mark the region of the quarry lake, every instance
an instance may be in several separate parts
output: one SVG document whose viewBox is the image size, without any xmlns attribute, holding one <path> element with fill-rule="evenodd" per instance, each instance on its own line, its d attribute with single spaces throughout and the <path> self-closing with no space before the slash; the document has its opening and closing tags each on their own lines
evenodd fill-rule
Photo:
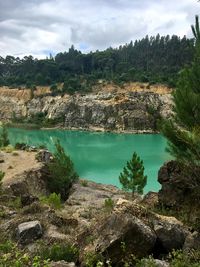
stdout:
<svg viewBox="0 0 200 267">
<path fill-rule="evenodd" d="M 157 174 L 160 167 L 164 162 L 170 159 L 170 157 L 165 150 L 166 146 L 166 141 L 162 135 L 156 134 L 126 134 L 104 133 L 58 130 L 27 130 L 15 128 L 9 128 L 9 137 L 11 142 L 14 146 L 17 142 L 36 146 L 41 145 L 45 145 L 50 151 L 54 151 L 54 140 L 59 139 L 66 152 L 71 158 L 80 177 L 83 178 L 106 184 L 111 184 L 120 187 L 120 184 L 118 178 L 120 173 L 128 160 L 130 160 L 134 150 L 144 160 L 145 172 L 148 177 L 148 181 L 144 192 L 153 191 L 158 191 L 160 187 L 159 183 L 157 181 Z"/>
</svg>

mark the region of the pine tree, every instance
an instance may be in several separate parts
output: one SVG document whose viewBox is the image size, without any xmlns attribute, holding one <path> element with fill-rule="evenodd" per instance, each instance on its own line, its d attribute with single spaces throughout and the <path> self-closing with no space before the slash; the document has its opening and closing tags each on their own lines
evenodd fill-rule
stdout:
<svg viewBox="0 0 200 267">
<path fill-rule="evenodd" d="M 64 150 L 59 141 L 58 140 L 55 144 L 55 146 L 56 150 L 54 154 L 54 160 L 48 164 L 49 169 L 50 173 L 50 176 L 48 180 L 48 184 L 49 190 L 53 193 L 61 194 L 61 198 L 64 200 L 66 199 L 68 192 L 74 181 L 75 182 L 78 178 L 78 176 L 74 169 L 74 167 L 73 163 L 68 155 L 66 155 Z"/>
<path fill-rule="evenodd" d="M 198 16 L 196 16 L 196 21 L 195 26 L 192 26 L 192 30 L 195 38 L 195 53 L 193 61 L 191 66 L 185 68 L 180 74 L 176 89 L 173 95 L 174 107 L 174 114 L 173 118 L 169 121 L 165 121 L 162 126 L 162 131 L 164 135 L 168 140 L 168 151 L 180 162 L 184 165 L 193 170 L 200 165 L 200 38 L 199 23 Z"/>
<path fill-rule="evenodd" d="M 123 168 L 123 172 L 121 174 L 120 172 L 119 180 L 122 185 L 122 188 L 126 191 L 127 191 L 131 190 L 133 194 L 136 192 L 140 194 L 143 194 L 143 190 L 147 182 L 147 177 L 148 176 L 144 175 L 144 169 L 143 162 L 138 155 L 134 152 L 134 153 L 131 160 L 127 162 L 127 163 L 126 167 Z"/>
</svg>

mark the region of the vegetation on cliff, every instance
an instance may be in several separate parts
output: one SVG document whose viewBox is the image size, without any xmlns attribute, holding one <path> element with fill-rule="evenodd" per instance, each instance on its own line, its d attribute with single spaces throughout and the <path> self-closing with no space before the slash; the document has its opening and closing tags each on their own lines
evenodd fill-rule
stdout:
<svg viewBox="0 0 200 267">
<path fill-rule="evenodd" d="M 13 87 L 25 86 L 34 90 L 36 85 L 51 85 L 51 89 L 54 94 L 58 91 L 57 83 L 64 83 L 63 88 L 63 92 L 73 93 L 75 91 L 83 92 L 88 91 L 97 80 L 102 79 L 114 82 L 121 85 L 125 82 L 135 81 L 157 83 L 165 83 L 174 86 L 179 71 L 186 64 L 190 64 L 193 55 L 194 45 L 194 39 L 181 38 L 175 35 L 171 36 L 160 36 L 159 33 L 156 37 L 148 36 L 140 40 L 135 41 L 115 49 L 109 48 L 104 51 L 97 51 L 84 54 L 77 50 L 72 46 L 68 52 L 60 53 L 53 57 L 41 60 L 35 59 L 31 56 L 26 56 L 22 59 L 11 56 L 0 57 L 0 85 L 7 85 Z"/>
</svg>

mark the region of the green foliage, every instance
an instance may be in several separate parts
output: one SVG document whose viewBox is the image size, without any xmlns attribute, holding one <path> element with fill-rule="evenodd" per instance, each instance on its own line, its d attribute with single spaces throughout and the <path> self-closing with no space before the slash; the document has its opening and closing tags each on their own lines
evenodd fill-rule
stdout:
<svg viewBox="0 0 200 267">
<path fill-rule="evenodd" d="M 200 265 L 200 251 L 194 251 L 196 250 L 191 251 L 188 253 L 184 253 L 183 251 L 179 250 L 175 251 L 174 251 L 169 255 L 170 267 L 189 267 L 187 266 L 194 267 L 199 267 Z"/>
<path fill-rule="evenodd" d="M 50 205 L 52 208 L 57 209 L 61 209 L 62 205 L 61 204 L 61 195 L 59 194 L 53 193 L 51 194 L 47 197 L 43 197 L 40 199 L 42 203 L 44 203 Z"/>
<path fill-rule="evenodd" d="M 0 246 L 0 266 L 5 267 L 25 267 L 23 266 L 32 267 L 50 267 L 49 260 L 44 260 L 39 256 L 30 256 L 25 250 L 21 249 L 20 249 L 13 243 L 9 241 L 4 242 L 6 243 L 1 243 Z"/>
<path fill-rule="evenodd" d="M 3 124 L 1 128 L 3 129 L 1 129 L 0 138 L 0 147 L 5 147 L 9 145 L 10 144 L 8 136 L 8 132 L 6 126 Z"/>
<path fill-rule="evenodd" d="M 79 254 L 79 249 L 74 246 L 69 244 L 63 243 L 65 244 L 53 244 L 51 247 L 45 246 L 42 248 L 40 254 L 43 259 L 54 261 L 59 261 L 63 260 L 69 262 L 76 262 L 78 258 Z"/>
<path fill-rule="evenodd" d="M 105 198 L 104 206 L 107 211 L 111 211 L 114 207 L 114 201 L 110 198 L 106 199 Z"/>
<path fill-rule="evenodd" d="M 81 180 L 81 182 L 80 182 L 83 187 L 87 187 L 88 186 L 88 182 L 85 180 Z"/>
<path fill-rule="evenodd" d="M 5 173 L 0 170 L 0 190 L 1 192 L 2 185 L 2 181 L 5 175 Z"/>
<path fill-rule="evenodd" d="M 89 252 L 85 255 L 84 262 L 86 267 L 97 267 L 104 266 L 103 264 L 104 260 L 103 256 L 100 254 L 95 253 L 91 252 Z"/>
<path fill-rule="evenodd" d="M 118 48 L 109 48 L 104 51 L 97 51 L 84 54 L 77 50 L 72 46 L 69 50 L 63 53 L 58 53 L 55 57 L 51 57 L 46 59 L 35 59 L 31 56 L 26 56 L 21 59 L 10 56 L 0 57 L 0 85 L 7 85 L 11 87 L 17 87 L 26 85 L 30 88 L 34 84 L 43 86 L 44 85 L 56 84 L 64 82 L 63 91 L 72 94 L 76 91 L 81 92 L 85 92 L 90 90 L 92 85 L 100 79 L 108 81 L 114 81 L 121 85 L 125 82 L 136 81 L 144 82 L 151 81 L 169 83 L 173 85 L 177 78 L 177 74 L 183 66 L 190 63 L 194 52 L 194 39 L 180 38 L 176 35 L 170 36 L 158 36 L 148 36 L 125 45 Z M 51 86 L 51 92 L 55 94 L 56 88 Z"/>
<path fill-rule="evenodd" d="M 163 122 L 162 127 L 162 131 L 164 135 L 168 140 L 168 150 L 177 160 L 186 165 L 192 170 L 194 170 L 196 166 L 200 166 L 200 79 L 199 81 L 200 73 L 200 41 L 199 37 L 200 33 L 199 30 L 198 17 L 196 17 L 196 25 L 191 27 L 193 31 L 195 38 L 195 51 L 194 58 L 192 64 L 188 67 L 181 71 L 176 90 L 173 95 L 174 107 L 174 119 Z"/>
<path fill-rule="evenodd" d="M 54 159 L 52 162 L 48 163 L 48 167 L 50 172 L 50 176 L 47 182 L 48 183 L 48 187 L 51 192 L 54 193 L 54 192 L 61 195 L 61 198 L 65 200 L 68 194 L 70 188 L 75 181 L 77 181 L 78 177 L 78 176 L 74 168 L 73 162 L 71 161 L 70 157 L 66 155 L 64 150 L 59 141 L 57 140 L 55 143 L 55 148 L 56 150 L 54 154 Z"/>
<path fill-rule="evenodd" d="M 126 167 L 123 168 L 123 172 L 121 174 L 120 172 L 119 180 L 122 185 L 122 188 L 127 191 L 131 190 L 133 194 L 135 192 L 136 192 L 140 194 L 143 194 L 143 190 L 147 182 L 147 177 L 148 176 L 144 175 L 144 169 L 143 162 L 138 155 L 134 152 L 134 153 L 131 160 L 127 162 L 127 163 Z"/>
</svg>

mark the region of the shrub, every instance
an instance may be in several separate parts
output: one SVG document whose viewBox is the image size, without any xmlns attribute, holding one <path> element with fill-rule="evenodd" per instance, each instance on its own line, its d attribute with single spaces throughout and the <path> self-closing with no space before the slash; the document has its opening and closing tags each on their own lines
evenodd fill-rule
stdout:
<svg viewBox="0 0 200 267">
<path fill-rule="evenodd" d="M 0 136 L 0 147 L 4 147 L 8 146 L 10 142 L 9 143 L 8 132 L 6 127 L 3 123 L 2 128 L 2 130 Z"/>
<path fill-rule="evenodd" d="M 57 209 L 61 209 L 61 195 L 59 194 L 53 193 L 51 194 L 47 197 L 45 197 L 41 198 L 42 203 L 44 203 L 49 204 L 52 208 Z"/>
<path fill-rule="evenodd" d="M 114 207 L 114 201 L 110 198 L 106 199 L 105 198 L 104 206 L 107 211 L 111 211 Z"/>
<path fill-rule="evenodd" d="M 59 141 L 58 140 L 55 144 L 55 146 L 56 150 L 54 154 L 54 158 L 52 162 L 48 163 L 48 167 L 50 172 L 50 174 L 49 178 L 47 182 L 49 190 L 53 193 L 54 192 L 61 195 L 62 200 L 66 200 L 69 190 L 73 183 L 74 182 L 78 179 L 78 176 L 74 168 L 73 162 L 71 161 L 70 157 L 66 155 L 64 150 Z"/>
<path fill-rule="evenodd" d="M 50 247 L 44 247 L 41 252 L 41 256 L 42 258 L 47 260 L 48 259 L 52 261 L 59 261 L 63 260 L 69 262 L 76 262 L 78 258 L 79 252 L 79 251 L 75 246 L 68 244 L 64 243 L 66 244 L 54 244 Z"/>
<path fill-rule="evenodd" d="M 120 173 L 119 180 L 122 185 L 123 189 L 127 191 L 131 190 L 133 194 L 135 192 L 136 192 L 140 194 L 143 194 L 143 190 L 147 182 L 147 177 L 148 176 L 144 175 L 144 169 L 143 162 L 140 158 L 136 153 L 134 153 L 131 160 L 126 163 L 128 164 L 124 168 L 122 173 Z"/>
</svg>

